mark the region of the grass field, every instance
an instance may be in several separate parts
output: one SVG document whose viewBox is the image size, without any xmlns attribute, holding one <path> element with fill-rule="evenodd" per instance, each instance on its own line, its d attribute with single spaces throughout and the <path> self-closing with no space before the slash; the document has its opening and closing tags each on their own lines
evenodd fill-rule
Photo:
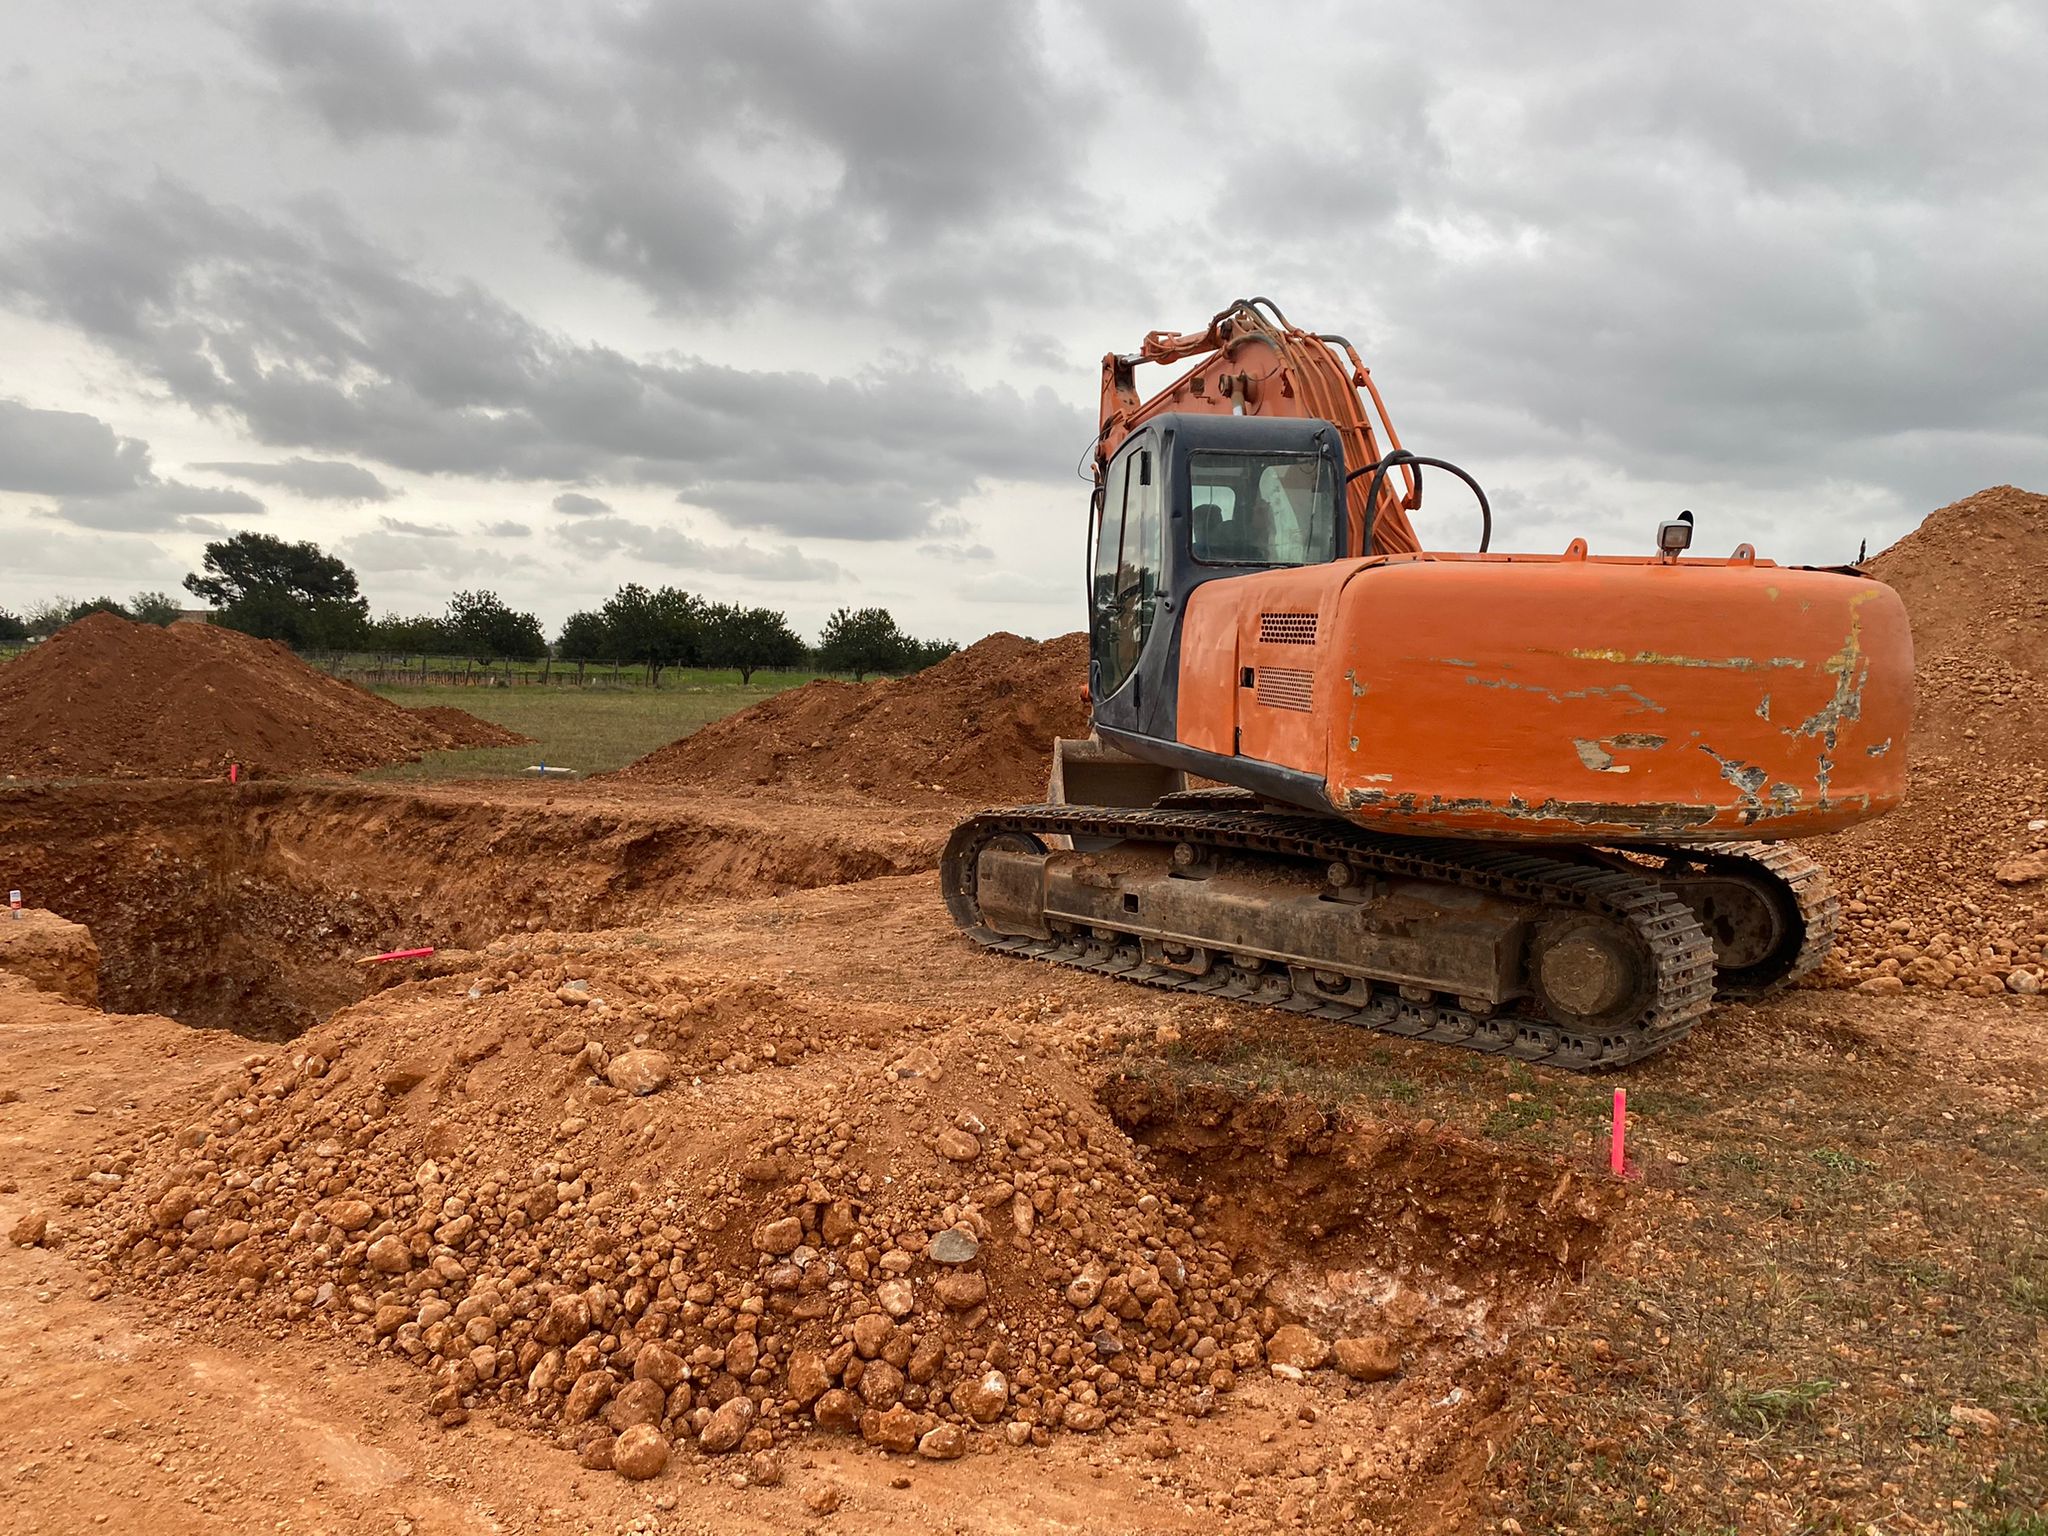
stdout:
<svg viewBox="0 0 2048 1536">
<path fill-rule="evenodd" d="M 533 738 L 533 745 L 428 753 L 419 762 L 398 764 L 363 776 L 372 779 L 422 781 L 520 776 L 529 765 L 540 763 L 570 767 L 585 775 L 617 768 L 708 723 L 810 679 L 805 674 L 757 673 L 752 686 L 741 686 L 737 673 L 692 671 L 690 686 L 659 689 L 591 690 L 568 688 L 376 688 L 376 694 L 404 706 L 453 706 Z"/>
</svg>

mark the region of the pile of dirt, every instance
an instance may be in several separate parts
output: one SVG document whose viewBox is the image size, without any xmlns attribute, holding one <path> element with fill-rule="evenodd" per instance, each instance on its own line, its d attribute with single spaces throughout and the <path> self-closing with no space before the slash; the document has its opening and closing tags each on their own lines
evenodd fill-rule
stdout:
<svg viewBox="0 0 2048 1536">
<path fill-rule="evenodd" d="M 1054 737 L 1086 735 L 1089 714 L 1082 696 L 1087 666 L 1087 638 L 1079 632 L 1041 643 L 999 632 L 917 674 L 859 685 L 821 679 L 711 724 L 633 763 L 613 777 L 644 782 L 742 789 L 750 786 L 855 791 L 903 800 L 927 791 L 986 801 L 1035 801 L 1045 794 Z"/>
<path fill-rule="evenodd" d="M 18 777 L 218 777 L 234 762 L 245 777 L 348 773 L 416 758 L 422 751 L 517 743 L 525 738 L 451 708 L 411 712 L 309 666 L 283 646 L 203 623 L 158 627 L 97 613 L 69 626 L 0 670 L 0 775 Z"/>
<path fill-rule="evenodd" d="M 1907 804 L 1890 815 L 1814 846 L 1830 868 L 1844 897 L 1845 922 L 1831 970 L 1834 977 L 1880 992 L 1920 986 L 1978 993 L 2039 991 L 2048 977 L 2048 581 L 2048 496 L 1999 485 L 1943 508 L 1866 567 L 1901 593 L 1910 614 L 1915 641 L 1917 697 Z"/>
<path fill-rule="evenodd" d="M 1505 1158 L 1428 1126 L 1366 1127 L 1309 1112 L 1235 1122 L 1230 1100 L 1192 1102 L 1122 1080 L 1098 1097 L 1082 1051 L 1033 1000 L 958 1011 L 854 1004 L 777 982 L 652 960 L 645 947 L 603 937 L 571 943 L 525 940 L 431 963 L 435 974 L 361 1002 L 280 1052 L 251 1057 L 170 1119 L 80 1171 L 88 1244 L 111 1284 L 160 1296 L 184 1314 L 336 1332 L 433 1373 L 429 1410 L 452 1426 L 481 1406 L 547 1435 L 590 1467 L 651 1476 L 676 1453 L 752 1453 L 745 1476 L 776 1481 L 775 1447 L 798 1433 L 843 1433 L 892 1450 L 950 1459 L 985 1434 L 1019 1445 L 1146 1422 L 1166 1455 L 1173 1417 L 1208 1415 L 1249 1370 L 1356 1394 L 1399 1374 L 1409 1396 L 1443 1399 L 1460 1371 L 1496 1356 L 1532 1283 L 1553 1283 L 1596 1248 L 1604 1209 L 1547 1160 Z M 1298 1232 L 1244 1214 L 1226 1184 L 1202 1185 L 1199 1161 L 1212 1144 L 1243 1160 L 1248 1184 L 1307 1177 Z M 1285 1242 L 1316 1251 L 1314 1275 L 1348 1275 L 1342 1294 L 1288 1269 Z M 1134 1135 L 1161 1143 L 1174 1178 Z"/>
</svg>

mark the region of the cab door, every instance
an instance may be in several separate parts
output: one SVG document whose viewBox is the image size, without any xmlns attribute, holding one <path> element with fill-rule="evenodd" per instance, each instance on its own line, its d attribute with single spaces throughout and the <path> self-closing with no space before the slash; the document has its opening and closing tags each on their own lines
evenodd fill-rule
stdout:
<svg viewBox="0 0 2048 1536">
<path fill-rule="evenodd" d="M 1142 433 L 1127 442 L 1108 466 L 1091 565 L 1091 693 L 1099 722 L 1117 729 L 1138 730 L 1145 716 L 1145 674 L 1158 669 L 1138 667 L 1159 618 L 1163 559 L 1163 468 L 1155 434 Z"/>
</svg>

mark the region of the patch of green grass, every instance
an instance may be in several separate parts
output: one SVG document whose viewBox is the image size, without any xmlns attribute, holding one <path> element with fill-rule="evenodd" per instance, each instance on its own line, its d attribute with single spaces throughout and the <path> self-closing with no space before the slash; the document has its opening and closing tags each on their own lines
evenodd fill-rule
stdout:
<svg viewBox="0 0 2048 1536">
<path fill-rule="evenodd" d="M 2013 1303 L 2023 1310 L 2039 1316 L 2048 1316 L 2048 1278 L 2038 1274 L 2022 1274 L 2014 1274 L 2011 1281 L 2010 1292 Z"/>
<path fill-rule="evenodd" d="M 1837 1383 L 1821 1378 L 1784 1385 L 1756 1388 L 1735 1384 L 1724 1390 L 1720 1403 L 1726 1416 L 1736 1426 L 1768 1434 L 1795 1422 L 1810 1422 L 1815 1418 L 1818 1403 L 1837 1388 Z"/>
<path fill-rule="evenodd" d="M 1832 1172 L 1845 1175 L 1850 1175 L 1864 1171 L 1870 1165 L 1852 1155 L 1831 1147 L 1823 1146 L 1812 1151 L 1810 1155 L 1813 1161 Z"/>
<path fill-rule="evenodd" d="M 804 675 L 757 673 L 752 686 L 742 687 L 736 674 L 691 673 L 692 686 L 660 689 L 587 690 L 570 688 L 377 688 L 375 693 L 405 707 L 453 706 L 533 738 L 531 745 L 438 752 L 369 773 L 366 778 L 415 782 L 520 776 L 529 765 L 545 762 L 588 774 L 616 769 L 711 722 L 811 679 Z"/>
<path fill-rule="evenodd" d="M 1487 1137 L 1497 1139 L 1531 1127 L 1543 1125 L 1554 1117 L 1556 1110 L 1551 1104 L 1525 1095 L 1521 1100 L 1506 1100 L 1485 1120 L 1483 1132 Z"/>
</svg>

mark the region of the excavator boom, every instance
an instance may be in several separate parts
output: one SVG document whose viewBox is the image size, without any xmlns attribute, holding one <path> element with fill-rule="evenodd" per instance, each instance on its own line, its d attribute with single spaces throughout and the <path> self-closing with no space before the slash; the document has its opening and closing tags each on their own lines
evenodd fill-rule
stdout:
<svg viewBox="0 0 2048 1536">
<path fill-rule="evenodd" d="M 1346 461 L 1355 466 L 1375 464 L 1385 452 L 1398 452 L 1402 446 L 1370 373 L 1349 341 L 1336 334 L 1316 335 L 1294 328 L 1269 298 L 1240 299 L 1216 314 L 1201 333 L 1150 332 L 1136 355 L 1105 354 L 1102 367 L 1101 425 L 1094 458 L 1097 483 L 1126 437 L 1152 419 L 1168 413 L 1300 417 L 1330 422 L 1341 436 Z M 1363 550 L 1369 521 L 1373 554 L 1401 554 L 1422 548 L 1406 513 L 1419 506 L 1420 486 L 1412 468 L 1403 471 L 1404 495 L 1383 483 L 1368 517 L 1368 484 L 1361 480 L 1348 488 L 1349 548 Z M 1190 370 L 1141 401 L 1133 375 L 1139 363 L 1172 364 L 1197 358 Z"/>
</svg>

